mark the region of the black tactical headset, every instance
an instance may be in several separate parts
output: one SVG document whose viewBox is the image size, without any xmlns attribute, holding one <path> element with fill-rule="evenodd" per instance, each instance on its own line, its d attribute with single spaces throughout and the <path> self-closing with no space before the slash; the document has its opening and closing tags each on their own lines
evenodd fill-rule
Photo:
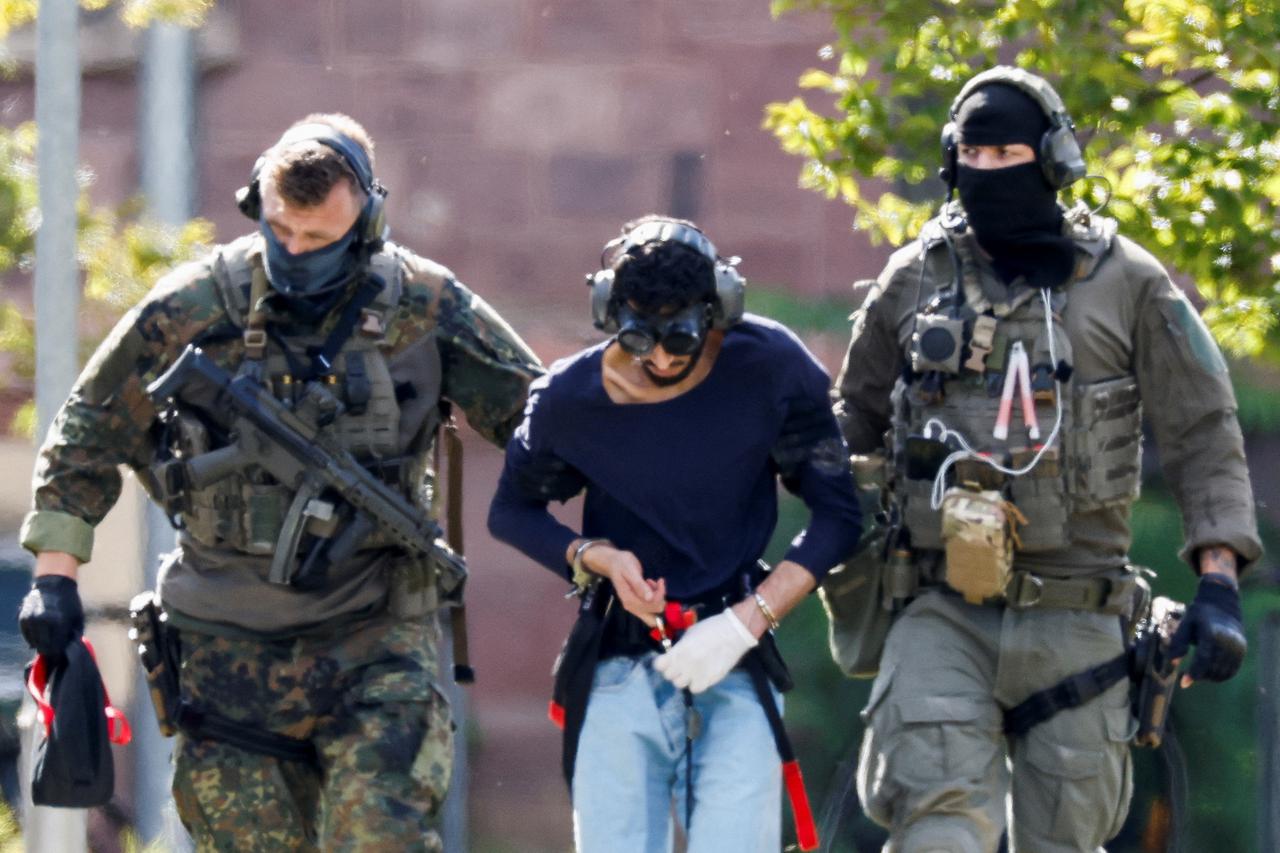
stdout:
<svg viewBox="0 0 1280 853">
<path fill-rule="evenodd" d="M 325 145 L 340 155 L 365 195 L 366 201 L 357 222 L 357 233 L 363 246 L 371 251 L 377 251 L 388 234 L 385 212 L 386 188 L 374 177 L 370 160 L 363 146 L 326 123 L 313 122 L 295 126 L 287 131 L 273 147 L 258 157 L 251 172 L 249 184 L 236 192 L 236 202 L 239 209 L 245 216 L 257 222 L 261 216 L 260 174 L 272 152 L 310 141 Z"/>
<path fill-rule="evenodd" d="M 602 252 L 600 270 L 586 277 L 591 293 L 591 310 L 594 327 L 608 333 L 616 333 L 619 329 L 617 310 L 613 304 L 614 267 L 630 249 L 651 242 L 677 242 L 694 250 L 712 262 L 715 276 L 715 299 L 711 307 L 711 328 L 726 329 L 739 321 L 744 312 L 745 280 L 736 268 L 737 258 L 723 258 L 718 255 L 714 246 L 702 232 L 691 225 L 668 219 L 654 219 L 642 223 L 607 243 Z"/>
<path fill-rule="evenodd" d="M 1048 118 L 1051 127 L 1041 136 L 1037 157 L 1046 180 L 1055 189 L 1063 189 L 1086 175 L 1086 168 L 1081 150 L 1074 134 L 1074 126 L 1060 97 L 1047 81 L 1020 68 L 1005 66 L 996 66 L 975 76 L 966 83 L 951 104 L 948 121 L 941 133 L 943 167 L 939 170 L 939 177 L 951 188 L 954 184 L 956 174 L 957 142 L 957 127 L 955 121 L 962 103 L 979 88 L 996 82 L 1013 86 L 1033 99 Z"/>
</svg>

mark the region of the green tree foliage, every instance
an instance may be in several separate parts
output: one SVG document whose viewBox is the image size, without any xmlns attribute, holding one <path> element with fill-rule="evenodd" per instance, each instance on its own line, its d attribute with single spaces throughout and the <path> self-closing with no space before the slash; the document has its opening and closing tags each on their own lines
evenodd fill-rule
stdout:
<svg viewBox="0 0 1280 853">
<path fill-rule="evenodd" d="M 1104 177 L 1111 190 L 1107 211 L 1125 231 L 1195 283 L 1210 304 L 1204 316 L 1224 346 L 1236 355 L 1260 352 L 1280 306 L 1280 1 L 1268 0 L 994 0 L 964 4 L 956 0 L 772 0 L 775 15 L 799 9 L 831 14 L 838 39 L 818 52 L 824 66 L 805 72 L 798 84 L 811 95 L 768 105 L 765 122 L 788 152 L 804 157 L 801 184 L 847 202 L 855 209 L 855 227 L 896 245 L 914 236 L 936 207 L 943 189 L 933 176 L 939 163 L 939 134 L 953 96 L 972 73 L 998 63 L 1018 65 L 1048 77 L 1060 92 L 1075 121 L 1091 175 Z M 1098 205 L 1108 197 L 1102 181 L 1078 183 L 1076 200 Z"/>
<path fill-rule="evenodd" d="M 213 4 L 213 0 L 117 0 L 121 16 L 130 26 L 143 27 L 156 20 L 182 24 L 191 27 L 201 25 Z M 0 38 L 4 38 L 10 29 L 25 25 L 35 20 L 38 7 L 38 0 L 0 0 Z M 90 11 L 100 10 L 111 4 L 112 0 L 81 0 L 80 7 Z"/>
<path fill-rule="evenodd" d="M 89 170 L 81 170 L 78 206 L 78 258 L 84 274 L 85 307 L 82 311 L 83 359 L 126 308 L 138 300 L 168 268 L 201 252 L 214 238 L 210 222 L 197 218 L 178 229 L 148 220 L 142 214 L 142 204 L 135 198 L 116 208 L 92 205 L 86 192 L 94 177 Z M 13 272 L 29 273 L 33 262 L 35 233 L 40 221 L 35 160 L 37 130 L 33 122 L 12 128 L 0 127 L 0 276 Z M 34 323 L 25 307 L 9 299 L 0 300 L 0 352 L 4 358 L 4 376 L 0 386 L 30 398 L 34 373 Z M 144 26 L 157 19 L 198 27 L 212 5 L 212 0 L 119 0 L 120 14 L 132 26 Z M 37 11 L 37 0 L 0 0 L 0 39 L 13 28 L 31 23 Z M 7 427 L 16 434 L 30 435 L 35 429 L 34 405 L 28 398 Z M 103 9 L 111 0 L 80 0 L 83 9 Z"/>
<path fill-rule="evenodd" d="M 202 252 L 213 240 L 213 226 L 207 220 L 197 219 L 175 228 L 143 218 L 141 201 L 133 199 L 116 208 L 91 205 L 87 192 L 93 174 L 83 169 L 80 176 L 81 194 L 78 204 L 78 259 L 84 274 L 84 304 L 81 328 L 84 336 L 82 359 L 86 359 L 98 341 L 125 310 L 140 299 L 167 269 Z M 29 272 L 33 262 L 35 230 L 39 223 L 35 162 L 36 127 L 30 122 L 13 129 L 0 128 L 0 276 L 12 271 Z M 27 309 L 10 299 L 0 301 L 0 352 L 6 355 L 8 375 L 3 384 L 31 394 L 34 374 L 34 323 Z M 34 407 L 30 401 L 20 407 L 9 427 L 15 434 L 30 435 L 34 429 Z"/>
</svg>

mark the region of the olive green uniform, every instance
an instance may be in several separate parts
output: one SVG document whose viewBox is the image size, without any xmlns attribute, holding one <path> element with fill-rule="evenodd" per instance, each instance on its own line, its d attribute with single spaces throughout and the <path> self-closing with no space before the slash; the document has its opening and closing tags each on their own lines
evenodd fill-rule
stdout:
<svg viewBox="0 0 1280 853">
<path fill-rule="evenodd" d="M 192 343 L 232 374 L 251 356 L 275 395 L 292 403 L 301 366 L 326 339 L 343 312 L 342 300 L 316 328 L 304 326 L 269 299 L 263 304 L 262 237 L 253 233 L 169 274 L 123 319 L 95 353 L 50 429 L 37 461 L 33 510 L 23 523 L 22 542 L 31 551 L 63 551 L 88 561 L 95 528 L 120 495 L 122 463 L 135 471 L 146 489 L 179 517 L 179 547 L 162 565 L 159 591 L 170 620 L 181 632 L 183 698 L 252 728 L 313 742 L 319 766 L 280 760 L 224 743 L 180 736 L 174 787 L 181 815 L 201 849 L 387 849 L 430 849 L 439 844 L 426 822 L 446 793 L 452 746 L 448 706 L 437 687 L 434 568 L 407 556 L 375 533 L 318 588 L 305 590 L 267 579 L 293 493 L 253 466 L 202 489 L 170 494 L 156 467 L 175 448 L 193 454 L 221 445 L 226 415 L 214 408 L 162 424 L 145 390 Z M 457 404 L 480 435 L 502 447 L 520 419 L 528 385 L 542 370 L 534 354 L 493 310 L 440 266 L 389 243 L 370 262 L 383 288 L 359 316 L 355 331 L 336 354 L 326 384 L 344 408 L 328 430 L 344 448 L 426 513 L 433 493 L 432 452 L 441 399 Z M 258 351 L 247 334 L 251 301 L 261 305 L 267 345 Z"/>
<path fill-rule="evenodd" d="M 1011 798 L 1013 849 L 1038 852 L 1098 850 L 1122 825 L 1131 792 L 1127 685 L 1122 684 L 1005 742 L 1001 714 L 1031 694 L 1122 653 L 1121 614 L 1133 588 L 1124 570 L 1130 539 L 1130 508 L 1138 493 L 1142 418 L 1152 427 L 1166 479 L 1182 511 L 1187 561 L 1204 545 L 1226 544 L 1248 565 L 1260 555 L 1253 505 L 1227 366 L 1194 309 L 1152 256 L 1116 233 L 1112 221 L 1075 214 L 1065 226 L 1077 245 L 1076 276 L 1051 294 L 1052 339 L 1040 294 L 1019 280 L 1009 287 L 994 272 L 971 233 L 933 221 L 918 240 L 894 254 L 854 318 L 852 341 L 838 383 L 837 414 L 853 453 L 890 449 L 894 497 L 901 511 L 922 588 L 891 628 L 865 717 L 868 724 L 859 767 L 859 792 L 868 814 L 891 831 L 889 851 L 994 851 L 1006 822 L 1006 796 Z M 1015 396 L 1008 439 L 993 438 L 1006 358 L 1014 341 L 1021 341 L 1032 365 L 1070 364 L 1054 391 L 1033 403 L 1042 441 L 1049 439 L 1062 398 L 1062 426 L 1049 455 L 1026 476 L 998 478 L 986 487 L 1002 490 L 1024 516 L 1007 601 L 966 600 L 949 589 L 940 511 L 932 510 L 931 480 L 904 476 L 907 439 L 927 432 L 933 417 L 966 436 L 976 450 L 1017 468 L 1035 452 Z M 998 321 L 983 371 L 964 367 L 943 381 L 940 392 L 906 370 L 923 315 L 948 310 L 947 291 L 964 293 L 966 337 L 973 334 L 975 314 Z M 986 466 L 955 467 L 956 480 L 992 475 Z"/>
</svg>

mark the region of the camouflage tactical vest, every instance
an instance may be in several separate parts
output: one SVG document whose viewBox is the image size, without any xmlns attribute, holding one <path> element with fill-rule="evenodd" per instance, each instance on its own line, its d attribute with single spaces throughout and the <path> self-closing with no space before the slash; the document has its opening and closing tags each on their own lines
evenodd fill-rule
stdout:
<svg viewBox="0 0 1280 853">
<path fill-rule="evenodd" d="M 401 406 L 384 351 L 384 333 L 400 302 L 403 284 L 402 262 L 393 245 L 372 256 L 369 270 L 385 282 L 385 287 L 362 311 L 355 330 L 333 357 L 330 372 L 317 378 L 341 405 L 339 414 L 329 428 L 342 447 L 387 483 L 421 506 L 429 506 L 429 472 L 422 470 L 427 454 L 411 454 L 401 435 Z M 292 488 L 279 484 L 259 469 L 250 468 L 182 496 L 181 520 L 186 533 L 202 545 L 256 555 L 272 555 L 277 548 L 286 514 L 294 496 Z M 242 330 L 251 323 L 251 303 L 265 286 L 256 238 L 250 237 L 222 247 L 214 266 L 216 287 L 232 322 Z M 304 391 L 297 372 L 326 343 L 328 328 L 303 334 L 263 337 L 259 356 L 263 377 L 277 398 L 292 405 Z M 424 348 L 426 386 L 413 388 L 414 406 L 438 401 L 441 383 L 440 361 L 434 347 Z M 188 453 L 207 439 L 195 418 L 184 417 L 179 424 L 179 438 Z M 361 549 L 381 547 L 389 543 L 376 531 L 365 540 Z M 319 522 L 308 521 L 307 533 L 330 535 Z M 333 313 L 341 314 L 341 302 Z"/>
<path fill-rule="evenodd" d="M 922 466 L 916 458 L 928 423 L 934 419 L 962 435 L 975 452 L 1015 470 L 1025 467 L 1052 435 L 1061 394 L 1061 423 L 1058 434 L 1033 469 L 1020 476 L 1009 476 L 975 459 L 957 461 L 948 476 L 950 484 L 1003 492 L 1026 519 L 1018 529 L 1019 551 L 1029 553 L 1050 551 L 1067 546 L 1069 514 L 1134 501 L 1139 487 L 1141 440 L 1141 407 L 1136 380 L 1128 375 L 1090 384 L 1079 385 L 1071 379 L 1072 346 L 1060 318 L 1070 294 L 1070 285 L 1051 291 L 1052 350 L 1041 292 L 1027 287 L 1012 289 L 1008 301 L 993 302 L 981 286 L 982 267 L 975 256 L 973 240 L 951 240 L 960 269 L 962 348 L 957 372 L 928 380 L 920 376 L 895 383 L 892 436 L 896 496 L 913 549 L 942 549 L 942 512 L 930 506 L 938 457 Z M 1040 437 L 1031 438 L 1018 387 L 1011 396 L 1007 438 L 994 435 L 1016 344 L 1025 352 L 1033 391 L 1033 409 Z M 917 320 L 898 332 L 903 351 L 911 354 L 914 340 L 933 315 L 951 314 L 955 281 L 939 286 L 936 297 L 918 308 Z M 927 251 L 940 253 L 940 261 L 929 268 L 948 269 L 941 225 L 935 220 L 922 238 Z"/>
</svg>

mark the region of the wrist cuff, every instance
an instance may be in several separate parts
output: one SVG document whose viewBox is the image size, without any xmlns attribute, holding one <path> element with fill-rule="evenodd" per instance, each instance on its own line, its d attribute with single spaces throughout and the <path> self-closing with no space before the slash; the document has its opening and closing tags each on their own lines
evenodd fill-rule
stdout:
<svg viewBox="0 0 1280 853">
<path fill-rule="evenodd" d="M 727 608 L 724 612 L 735 632 L 748 648 L 754 648 L 758 643 L 757 639 L 735 614 L 732 608 Z"/>
<path fill-rule="evenodd" d="M 20 541 L 23 547 L 35 554 L 47 551 L 56 551 L 69 553 L 82 563 L 90 561 L 94 539 L 94 527 L 87 522 L 71 514 L 50 510 L 37 510 L 28 513 L 21 528 Z"/>
</svg>

